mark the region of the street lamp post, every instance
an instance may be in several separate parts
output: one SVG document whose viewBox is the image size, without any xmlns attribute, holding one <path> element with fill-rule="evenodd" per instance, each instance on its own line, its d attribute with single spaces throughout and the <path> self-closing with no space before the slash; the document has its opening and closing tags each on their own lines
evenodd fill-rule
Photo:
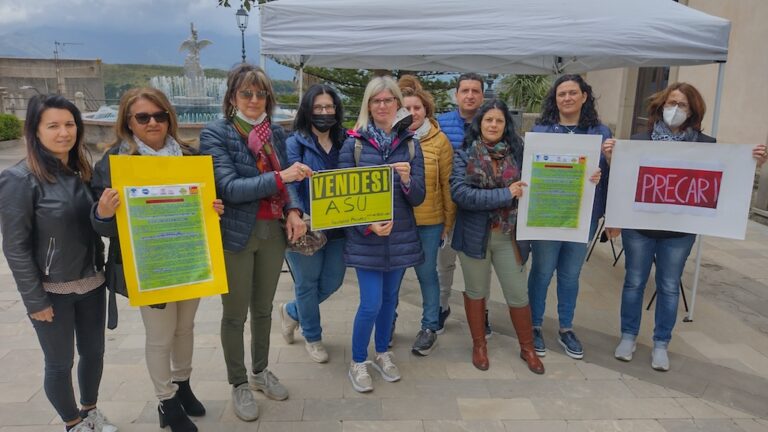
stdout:
<svg viewBox="0 0 768 432">
<path fill-rule="evenodd" d="M 242 54 L 242 63 L 246 63 L 246 57 L 244 41 L 244 33 L 247 28 L 248 24 L 248 14 L 242 6 L 236 13 L 237 25 L 241 32 Z"/>
</svg>

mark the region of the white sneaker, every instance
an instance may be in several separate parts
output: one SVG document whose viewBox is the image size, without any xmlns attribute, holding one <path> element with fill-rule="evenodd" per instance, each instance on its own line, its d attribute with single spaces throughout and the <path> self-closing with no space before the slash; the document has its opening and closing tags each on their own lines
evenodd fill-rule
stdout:
<svg viewBox="0 0 768 432">
<path fill-rule="evenodd" d="M 377 353 L 374 361 L 372 365 L 382 376 L 385 381 L 392 382 L 400 381 L 401 377 L 399 370 L 393 361 L 393 353 L 390 351 L 383 353 Z"/>
<path fill-rule="evenodd" d="M 69 430 L 69 432 L 96 432 L 91 422 L 84 420 L 82 420 L 82 421 Z"/>
<path fill-rule="evenodd" d="M 631 335 L 622 335 L 620 342 L 616 348 L 614 355 L 617 359 L 628 362 L 632 360 L 636 347 L 635 337 Z"/>
<path fill-rule="evenodd" d="M 329 361 L 329 356 L 324 346 L 320 340 L 316 342 L 306 342 L 305 346 L 310 358 L 314 361 L 318 363 L 325 363 Z"/>
<path fill-rule="evenodd" d="M 282 302 L 279 306 L 279 309 L 281 321 L 281 332 L 284 339 L 288 344 L 294 344 L 294 333 L 300 324 L 290 316 L 287 311 L 287 304 Z"/>
<path fill-rule="evenodd" d="M 259 417 L 259 409 L 248 383 L 244 383 L 232 388 L 232 395 L 233 409 L 236 416 L 242 420 L 247 422 L 254 421 Z"/>
<path fill-rule="evenodd" d="M 652 351 L 652 360 L 651 365 L 654 370 L 667 372 L 670 368 L 670 364 L 669 360 L 668 355 L 667 343 L 663 342 L 656 342 Z"/>
<path fill-rule="evenodd" d="M 368 371 L 367 365 L 370 362 L 366 361 L 359 363 L 352 361 L 349 370 L 348 375 L 354 390 L 361 393 L 369 392 L 373 390 L 372 379 Z"/>
<path fill-rule="evenodd" d="M 98 408 L 94 408 L 89 411 L 87 416 L 84 420 L 92 424 L 93 428 L 96 432 L 118 432 L 118 427 L 111 423 Z"/>
</svg>

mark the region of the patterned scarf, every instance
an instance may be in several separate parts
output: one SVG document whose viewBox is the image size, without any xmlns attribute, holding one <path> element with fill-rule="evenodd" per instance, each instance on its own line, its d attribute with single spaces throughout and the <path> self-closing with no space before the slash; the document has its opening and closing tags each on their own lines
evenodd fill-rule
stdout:
<svg viewBox="0 0 768 432">
<path fill-rule="evenodd" d="M 180 146 L 172 136 L 168 135 L 166 138 L 164 146 L 159 150 L 155 150 L 146 144 L 134 135 L 133 139 L 137 145 L 137 150 L 140 155 L 149 156 L 182 156 L 183 154 Z M 131 154 L 130 145 L 126 140 L 120 143 L 119 154 L 126 155 Z"/>
<path fill-rule="evenodd" d="M 472 186 L 484 189 L 505 188 L 520 179 L 521 173 L 520 167 L 513 154 L 509 145 L 503 141 L 493 145 L 486 144 L 481 141 L 475 141 L 468 151 L 468 161 L 466 169 L 465 182 Z M 517 206 L 514 202 L 512 206 L 492 210 L 490 216 L 492 226 L 499 226 L 504 234 L 510 234 L 514 232 L 517 216 Z"/>
<path fill-rule="evenodd" d="M 694 142 L 698 137 L 699 133 L 690 127 L 683 131 L 676 133 L 672 132 L 666 123 L 662 121 L 657 121 L 654 126 L 651 136 L 652 141 L 681 141 Z"/>
<path fill-rule="evenodd" d="M 261 173 L 281 170 L 281 166 L 276 154 L 271 143 L 272 135 L 271 128 L 271 124 L 268 118 L 264 117 L 264 120 L 254 125 L 239 116 L 233 116 L 232 121 L 233 125 L 238 132 L 242 137 L 247 139 L 247 145 L 256 160 L 256 165 Z M 284 206 L 289 200 L 287 189 L 283 188 L 280 192 L 265 199 L 269 201 L 271 213 L 276 217 L 281 217 Z"/>
<path fill-rule="evenodd" d="M 422 125 L 413 131 L 417 139 L 421 140 L 426 137 L 429 132 L 431 131 L 432 127 L 431 123 L 429 119 L 425 119 Z"/>
<path fill-rule="evenodd" d="M 379 149 L 382 154 L 385 161 L 389 156 L 391 152 L 392 143 L 396 136 L 396 130 L 393 128 L 391 132 L 387 134 L 382 130 L 376 127 L 372 120 L 368 125 L 366 129 L 368 133 L 379 145 Z"/>
</svg>

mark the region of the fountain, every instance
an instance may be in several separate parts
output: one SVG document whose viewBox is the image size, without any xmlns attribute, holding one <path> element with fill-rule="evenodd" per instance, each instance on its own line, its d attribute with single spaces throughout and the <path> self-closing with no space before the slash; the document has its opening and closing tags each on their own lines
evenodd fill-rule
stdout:
<svg viewBox="0 0 768 432">
<path fill-rule="evenodd" d="M 213 43 L 205 39 L 200 40 L 193 23 L 190 24 L 191 36 L 180 45 L 179 51 L 188 51 L 184 64 L 184 76 L 155 76 L 150 79 L 149 85 L 163 91 L 176 109 L 182 137 L 196 141 L 204 124 L 223 117 L 222 111 L 222 103 L 226 90 L 226 79 L 206 77 L 200 63 L 200 50 Z M 95 112 L 82 114 L 87 125 L 98 126 L 102 129 L 112 129 L 117 116 L 117 106 L 102 106 Z M 291 127 L 295 111 L 276 107 L 272 117 L 273 121 L 287 128 Z M 91 143 L 108 142 L 114 139 L 114 134 L 107 130 L 91 133 L 87 130 L 86 140 Z"/>
</svg>

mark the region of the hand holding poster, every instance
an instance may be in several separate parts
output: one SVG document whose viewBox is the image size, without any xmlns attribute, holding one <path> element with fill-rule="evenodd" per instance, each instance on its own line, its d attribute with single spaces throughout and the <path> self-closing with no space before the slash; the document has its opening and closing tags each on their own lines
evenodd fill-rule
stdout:
<svg viewBox="0 0 768 432">
<path fill-rule="evenodd" d="M 522 180 L 529 185 L 519 203 L 517 229 L 517 238 L 521 240 L 556 240 L 587 243 L 595 188 L 588 178 L 599 168 L 601 135 L 583 135 L 536 133 L 526 133 L 522 172 Z"/>
<path fill-rule="evenodd" d="M 218 216 L 212 207 L 216 195 L 212 163 L 210 156 L 173 157 L 119 156 L 110 155 L 112 186 L 120 193 L 121 203 L 116 212 L 124 273 L 131 306 L 141 306 L 183 300 L 228 292 L 223 256 L 223 250 Z"/>
<path fill-rule="evenodd" d="M 373 167 L 341 169 L 317 172 L 310 178 L 311 226 L 315 230 L 367 224 L 391 220 L 393 209 L 393 198 L 392 189 L 393 185 L 392 168 L 388 166 L 373 166 Z"/>
<path fill-rule="evenodd" d="M 606 227 L 667 230 L 740 239 L 744 239 L 756 162 L 751 157 L 752 145 L 740 145 L 687 142 L 634 141 L 619 140 L 614 147 L 606 213 Z"/>
</svg>

